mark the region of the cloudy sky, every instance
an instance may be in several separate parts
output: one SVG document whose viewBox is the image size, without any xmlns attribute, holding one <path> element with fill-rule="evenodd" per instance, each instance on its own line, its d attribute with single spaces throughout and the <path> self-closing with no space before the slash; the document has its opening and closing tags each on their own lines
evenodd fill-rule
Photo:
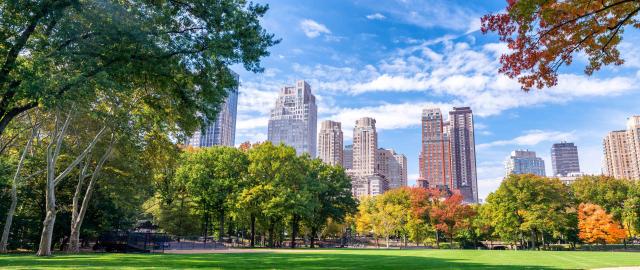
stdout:
<svg viewBox="0 0 640 270">
<path fill-rule="evenodd" d="M 420 115 L 423 108 L 437 106 L 446 111 L 455 106 L 470 106 L 474 113 L 475 121 L 479 195 L 483 198 L 498 187 L 504 174 L 503 162 L 513 149 L 534 149 L 546 162 L 547 174 L 551 174 L 550 148 L 552 143 L 567 140 L 578 144 L 582 171 L 589 173 L 600 173 L 602 157 L 601 138 L 610 130 L 623 129 L 627 116 L 640 113 L 640 47 L 633 45 L 640 43 L 640 33 L 627 29 L 621 49 L 626 62 L 623 66 L 606 68 L 589 78 L 583 72 L 585 58 L 579 55 L 572 65 L 562 70 L 557 87 L 523 93 L 515 82 L 497 73 L 499 56 L 507 49 L 494 35 L 482 35 L 479 19 L 483 14 L 503 10 L 506 0 L 467 1 L 463 0 L 353 0 L 326 0 L 320 1 L 278 0 L 269 2 L 270 8 L 262 26 L 283 40 L 263 62 L 265 73 L 252 74 L 235 67 L 241 78 L 236 142 L 266 140 L 268 116 L 281 86 L 293 84 L 296 80 L 303 79 L 309 82 L 317 99 L 319 121 L 329 119 L 342 122 L 346 143 L 350 143 L 355 120 L 366 115 L 377 120 L 380 146 L 393 149 L 408 156 L 409 184 L 414 184 L 418 174 L 418 157 L 420 146 Z"/>
</svg>

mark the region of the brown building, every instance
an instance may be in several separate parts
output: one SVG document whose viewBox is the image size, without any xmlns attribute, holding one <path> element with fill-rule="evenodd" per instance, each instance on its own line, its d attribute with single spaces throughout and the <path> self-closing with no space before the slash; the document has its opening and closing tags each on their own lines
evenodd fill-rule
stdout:
<svg viewBox="0 0 640 270">
<path fill-rule="evenodd" d="M 452 188 L 451 177 L 451 162 L 448 126 L 444 121 L 440 108 L 429 108 L 423 110 L 422 117 L 422 141 L 421 150 L 419 158 L 419 186 L 434 188 L 439 187 Z"/>
<path fill-rule="evenodd" d="M 459 190 L 463 196 L 465 202 L 474 203 L 478 203 L 477 179 L 474 128 L 474 123 L 472 111 L 469 107 L 454 107 L 449 115 L 450 127 L 450 136 L 452 179 L 453 188 Z"/>
</svg>

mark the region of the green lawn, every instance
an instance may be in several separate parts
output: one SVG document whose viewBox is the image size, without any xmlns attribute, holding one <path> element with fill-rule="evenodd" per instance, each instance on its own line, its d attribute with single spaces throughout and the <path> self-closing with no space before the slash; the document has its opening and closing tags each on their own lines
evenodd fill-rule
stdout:
<svg viewBox="0 0 640 270">
<path fill-rule="evenodd" d="M 507 251 L 447 250 L 315 250 L 302 252 L 206 254 L 183 255 L 169 254 L 101 254 L 59 255 L 49 258 L 41 258 L 30 255 L 0 255 L 0 269 L 183 269 L 187 268 L 212 269 L 384 269 L 474 269 L 478 268 L 491 269 L 586 269 L 602 267 L 631 266 L 640 266 L 640 253 L 624 252 L 579 252 Z"/>
</svg>

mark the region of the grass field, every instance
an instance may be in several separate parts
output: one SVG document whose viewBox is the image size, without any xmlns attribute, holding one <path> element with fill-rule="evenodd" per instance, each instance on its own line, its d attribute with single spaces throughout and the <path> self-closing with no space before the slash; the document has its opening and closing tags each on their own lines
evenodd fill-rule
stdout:
<svg viewBox="0 0 640 270">
<path fill-rule="evenodd" d="M 439 269 L 584 269 L 625 266 L 640 266 L 640 253 L 624 252 L 568 252 L 502 251 L 452 250 L 306 250 L 296 252 L 287 251 L 252 253 L 202 254 L 101 254 L 59 255 L 49 258 L 42 258 L 29 255 L 0 255 L 0 269 L 186 269 L 297 269 Z"/>
</svg>

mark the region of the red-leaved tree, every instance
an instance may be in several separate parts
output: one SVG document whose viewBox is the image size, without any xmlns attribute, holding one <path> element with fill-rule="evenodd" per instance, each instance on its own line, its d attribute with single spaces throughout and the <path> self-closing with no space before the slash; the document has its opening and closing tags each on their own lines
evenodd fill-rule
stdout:
<svg viewBox="0 0 640 270">
<path fill-rule="evenodd" d="M 533 87 L 542 88 L 557 85 L 557 71 L 561 66 L 571 64 L 574 55 L 581 51 L 590 59 L 585 71 L 589 76 L 604 65 L 614 64 L 621 65 L 623 60 L 618 49 L 625 26 L 640 28 L 640 23 L 636 17 L 640 11 L 640 1 L 634 0 L 507 0 L 506 12 L 482 16 L 482 33 L 496 32 L 502 41 L 507 43 L 511 51 L 500 58 L 502 66 L 499 71 L 511 78 L 517 78 L 526 92 Z"/>
</svg>

